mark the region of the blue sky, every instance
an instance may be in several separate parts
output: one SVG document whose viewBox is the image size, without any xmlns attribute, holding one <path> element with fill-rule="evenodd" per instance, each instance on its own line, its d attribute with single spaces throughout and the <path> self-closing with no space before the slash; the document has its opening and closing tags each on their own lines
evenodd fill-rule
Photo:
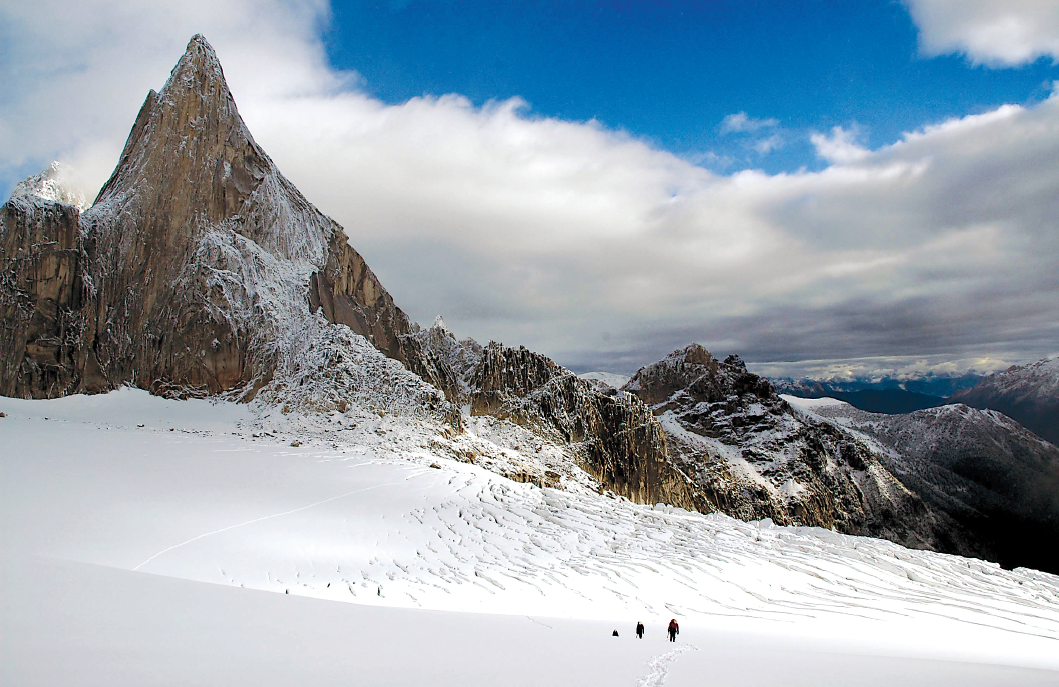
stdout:
<svg viewBox="0 0 1059 687">
<path fill-rule="evenodd" d="M 810 132 L 857 127 L 861 144 L 873 149 L 897 141 L 902 133 L 951 118 L 991 110 L 1004 103 L 1031 104 L 1047 97 L 1059 71 L 1048 56 L 1017 68 L 993 69 L 971 63 L 961 55 L 920 56 L 916 27 L 905 5 L 888 0 L 845 2 L 769 2 L 758 0 L 703 2 L 519 2 L 485 3 L 454 0 L 413 0 L 409 1 L 335 3 L 324 43 L 335 68 L 354 70 L 363 77 L 362 88 L 387 103 L 399 103 L 424 94 L 460 93 L 477 104 L 514 97 L 525 98 L 533 115 L 576 120 L 596 120 L 721 172 L 755 167 L 772 173 L 824 167 L 809 140 Z M 726 116 L 741 112 L 754 120 L 776 120 L 776 124 L 748 132 L 725 132 L 720 125 Z M 753 147 L 774 136 L 778 145 L 764 152 Z"/>
</svg>

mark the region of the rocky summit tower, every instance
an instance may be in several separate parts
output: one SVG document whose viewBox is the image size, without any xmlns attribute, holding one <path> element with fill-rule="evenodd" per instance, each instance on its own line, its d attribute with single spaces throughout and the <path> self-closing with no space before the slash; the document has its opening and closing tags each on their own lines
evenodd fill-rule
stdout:
<svg viewBox="0 0 1059 687">
<path fill-rule="evenodd" d="M 13 199 L 0 211 L 0 261 L 6 278 L 0 283 L 0 316 L 8 326 L 0 334 L 0 394 L 37 398 L 107 390 L 126 384 L 182 396 L 245 390 L 249 395 L 270 377 L 287 340 L 304 329 L 295 322 L 317 311 L 330 321 L 346 325 L 430 380 L 431 367 L 405 349 L 415 343 L 401 340 L 413 327 L 336 223 L 313 207 L 283 175 L 252 137 L 241 117 L 213 48 L 199 34 L 193 38 L 160 92 L 150 91 L 137 116 L 117 166 L 90 209 L 80 215 L 74 207 L 32 196 Z"/>
</svg>

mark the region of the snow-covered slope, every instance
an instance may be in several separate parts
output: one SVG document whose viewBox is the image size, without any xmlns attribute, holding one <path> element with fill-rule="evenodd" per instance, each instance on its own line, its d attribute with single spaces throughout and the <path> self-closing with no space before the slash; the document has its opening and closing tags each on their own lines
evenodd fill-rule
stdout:
<svg viewBox="0 0 1059 687">
<path fill-rule="evenodd" d="M 0 556 L 5 593 L 0 625 L 0 663 L 6 683 L 27 687 L 66 685 L 141 687 L 157 685 L 213 685 L 234 687 L 387 685 L 391 687 L 441 687 L 575 685 L 590 687 L 701 687 L 705 675 L 714 684 L 748 687 L 888 686 L 921 687 L 1054 687 L 1056 671 L 1001 663 L 984 663 L 962 653 L 921 652 L 901 655 L 886 643 L 871 645 L 856 638 L 819 638 L 790 633 L 699 627 L 684 622 L 678 644 L 666 642 L 661 624 L 649 623 L 643 641 L 633 639 L 631 620 L 620 622 L 454 613 L 334 603 L 40 558 L 22 567 Z"/>
<path fill-rule="evenodd" d="M 662 507 L 645 507 L 591 490 L 591 480 L 570 479 L 566 492 L 514 482 L 474 464 L 441 457 L 416 420 L 382 414 L 333 414 L 301 420 L 299 413 L 202 401 L 169 401 L 127 389 L 103 396 L 42 401 L 1 400 L 0 512 L 5 523 L 0 540 L 5 555 L 36 555 L 225 585 L 376 606 L 656 623 L 677 615 L 687 628 L 855 638 L 879 651 L 916 656 L 929 640 L 929 655 L 1059 668 L 1051 651 L 1059 640 L 1059 578 L 1027 570 L 1006 571 L 984 562 L 906 549 L 885 541 L 846 536 L 820 529 L 779 527 Z M 499 455 L 521 452 L 499 445 L 514 436 L 474 437 Z"/>
</svg>

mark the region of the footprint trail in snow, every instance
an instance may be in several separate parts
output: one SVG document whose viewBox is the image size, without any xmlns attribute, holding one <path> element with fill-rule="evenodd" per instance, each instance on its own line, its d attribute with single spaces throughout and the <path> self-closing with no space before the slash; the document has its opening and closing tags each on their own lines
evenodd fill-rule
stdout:
<svg viewBox="0 0 1059 687">
<path fill-rule="evenodd" d="M 688 644 L 681 644 L 676 648 L 668 652 L 655 657 L 648 662 L 646 668 L 646 675 L 640 678 L 637 687 L 662 687 L 665 683 L 668 673 L 670 664 L 678 657 L 687 651 L 698 650 L 695 646 Z"/>
</svg>

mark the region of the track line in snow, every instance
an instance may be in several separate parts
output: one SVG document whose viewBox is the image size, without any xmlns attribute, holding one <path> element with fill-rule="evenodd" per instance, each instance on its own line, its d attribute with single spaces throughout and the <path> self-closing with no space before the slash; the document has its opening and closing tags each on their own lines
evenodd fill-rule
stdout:
<svg viewBox="0 0 1059 687">
<path fill-rule="evenodd" d="M 527 615 L 526 618 L 532 622 L 536 624 L 541 625 L 549 629 L 554 629 L 552 626 L 537 620 L 532 617 Z"/>
<path fill-rule="evenodd" d="M 261 517 L 209 532 L 197 536 L 178 544 L 171 546 L 156 553 L 134 567 L 134 572 L 156 558 L 168 552 L 209 536 L 266 520 L 291 514 L 302 511 L 336 500 L 374 489 L 389 486 L 400 486 L 403 482 L 393 482 L 365 487 L 335 496 L 304 506 L 290 510 Z"/>
<path fill-rule="evenodd" d="M 640 678 L 637 687 L 662 687 L 665 683 L 668 673 L 670 663 L 682 654 L 690 650 L 699 650 L 694 645 L 686 644 L 681 644 L 676 648 L 668 652 L 652 658 L 646 665 L 647 670 L 646 675 Z"/>
</svg>

